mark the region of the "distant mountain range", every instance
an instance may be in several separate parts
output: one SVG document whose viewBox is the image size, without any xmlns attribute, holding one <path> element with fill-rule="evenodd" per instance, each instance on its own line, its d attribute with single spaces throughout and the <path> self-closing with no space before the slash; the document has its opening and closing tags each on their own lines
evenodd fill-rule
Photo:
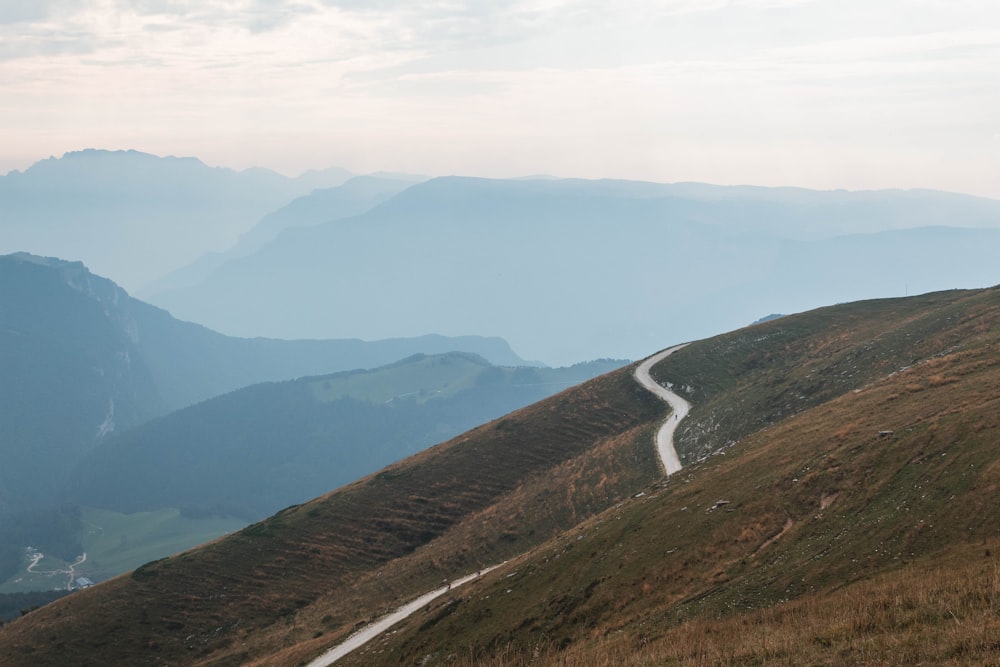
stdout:
<svg viewBox="0 0 1000 667">
<path fill-rule="evenodd" d="M 265 215 L 248 231 L 242 234 L 236 244 L 223 252 L 213 252 L 200 257 L 192 263 L 168 274 L 144 286 L 137 294 L 141 296 L 194 285 L 206 279 L 222 265 L 254 253 L 272 240 L 285 229 L 291 227 L 311 226 L 363 213 L 422 179 L 418 177 L 395 176 L 391 177 L 369 176 L 357 176 L 339 186 L 319 189 L 295 199 L 285 206 Z"/>
<path fill-rule="evenodd" d="M 357 340 L 314 340 L 292 341 L 232 338 L 171 317 L 168 313 L 135 299 L 110 280 L 91 274 L 82 263 L 21 254 L 0 256 L 0 392 L 0 461 L 0 511 L 36 505 L 54 497 L 77 461 L 110 434 L 133 427 L 153 417 L 250 384 L 339 371 L 380 366 L 413 355 L 462 351 L 479 355 L 493 363 L 515 366 L 525 364 L 502 340 L 495 338 L 430 336 L 368 342 Z"/>
<path fill-rule="evenodd" d="M 0 251 L 76 258 L 176 316 L 233 336 L 307 339 L 412 337 L 427 334 L 501 336 L 528 358 L 559 366 L 600 357 L 635 358 L 666 340 L 691 340 L 738 327 L 773 312 L 797 312 L 829 303 L 1000 283 L 992 258 L 1000 248 L 1000 201 L 929 190 L 837 191 L 679 183 L 537 178 L 504 180 L 376 174 L 356 177 L 339 168 L 291 179 L 259 168 L 240 172 L 208 166 L 193 158 L 159 157 L 134 151 L 87 150 L 41 161 L 25 171 L 0 176 Z M 668 301 L 661 298 L 664 284 L 675 286 Z"/>
<path fill-rule="evenodd" d="M 262 216 L 315 189 L 340 185 L 353 175 L 339 168 L 306 173 L 295 179 L 264 169 L 235 170 L 208 166 L 194 158 L 160 157 L 136 151 L 110 151 L 89 149 L 41 161 L 22 172 L 14 171 L 0 177 L 0 253 L 25 251 L 40 255 L 80 259 L 100 274 L 110 276 L 132 291 L 210 251 L 225 251 Z"/>
<path fill-rule="evenodd" d="M 254 253 L 223 263 L 196 285 L 147 296 L 153 302 L 180 316 L 232 334 L 287 337 L 359 335 L 370 339 L 432 330 L 451 334 L 475 332 L 501 335 L 525 355 L 556 365 L 599 356 L 637 357 L 665 340 L 689 340 L 743 325 L 771 312 L 796 312 L 828 303 L 925 292 L 945 288 L 986 286 L 1000 281 L 993 257 L 1000 249 L 1000 201 L 930 191 L 824 192 L 796 189 L 574 180 L 495 180 L 449 177 L 412 185 L 361 215 L 313 225 L 289 227 Z"/>
</svg>

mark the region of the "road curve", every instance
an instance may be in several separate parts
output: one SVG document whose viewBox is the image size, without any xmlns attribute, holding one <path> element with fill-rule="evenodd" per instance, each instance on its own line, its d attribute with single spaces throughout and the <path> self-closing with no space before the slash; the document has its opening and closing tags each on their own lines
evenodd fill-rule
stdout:
<svg viewBox="0 0 1000 667">
<path fill-rule="evenodd" d="M 438 597 L 453 589 L 479 577 L 499 566 L 493 566 L 451 582 L 450 585 L 436 589 L 416 599 L 393 612 L 368 625 L 351 635 L 343 642 L 330 649 L 309 663 L 305 667 L 326 667 L 383 633 L 391 627 L 425 606 Z"/>
<path fill-rule="evenodd" d="M 670 405 L 673 410 L 658 431 L 656 439 L 657 449 L 662 464 L 668 476 L 679 471 L 682 467 L 673 444 L 673 434 L 678 424 L 688 413 L 690 405 L 687 401 L 668 389 L 655 382 L 650 375 L 650 369 L 660 361 L 687 344 L 681 344 L 662 351 L 648 358 L 636 368 L 635 377 L 640 384 Z M 466 583 L 497 567 L 493 566 L 454 581 L 449 586 L 436 589 L 418 598 L 351 635 L 343 642 L 330 649 L 309 663 L 306 667 L 327 667 L 371 640 L 450 590 Z"/>
<path fill-rule="evenodd" d="M 650 357 L 641 363 L 635 370 L 635 377 L 641 385 L 669 404 L 672 409 L 672 413 L 661 426 L 656 437 L 656 446 L 663 468 L 668 476 L 681 470 L 682 466 L 673 443 L 673 438 L 675 430 L 680 421 L 687 415 L 690 408 L 690 403 L 678 395 L 654 381 L 650 374 L 650 369 L 662 360 L 674 352 L 685 347 L 687 342 L 664 350 Z"/>
</svg>

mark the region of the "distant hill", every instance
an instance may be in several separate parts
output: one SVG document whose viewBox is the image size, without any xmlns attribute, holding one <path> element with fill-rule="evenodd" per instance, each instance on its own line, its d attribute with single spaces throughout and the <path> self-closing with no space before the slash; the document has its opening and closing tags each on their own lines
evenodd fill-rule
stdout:
<svg viewBox="0 0 1000 667">
<path fill-rule="evenodd" d="M 231 334 L 290 337 L 358 335 L 368 338 L 413 334 L 430 328 L 443 333 L 487 332 L 501 335 L 526 356 L 554 365 L 603 356 L 634 358 L 665 340 L 691 340 L 741 326 L 768 312 L 797 312 L 831 303 L 963 287 L 983 287 L 1000 282 L 993 257 L 1000 249 L 1000 201 L 930 191 L 824 192 L 795 189 L 573 180 L 496 180 L 449 177 L 414 185 L 361 215 L 310 227 L 287 229 L 254 254 L 224 264 L 199 284 L 148 297 L 175 314 Z M 324 308 L 301 308 L 302 303 L 323 304 Z M 664 286 L 676 286 L 665 299 Z"/>
<path fill-rule="evenodd" d="M 693 410 L 681 426 L 682 471 L 664 481 L 656 464 L 651 437 L 666 408 L 633 380 L 629 366 L 506 416 L 315 500 L 290 509 L 203 548 L 147 564 L 132 573 L 45 606 L 0 629 L 0 652 L 11 665 L 61 665 L 68 653 L 96 664 L 133 664 L 150 657 L 176 664 L 303 664 L 366 622 L 454 577 L 496 563 L 500 568 L 429 605 L 344 663 L 374 665 L 429 663 L 519 665 L 616 664 L 638 659 L 651 664 L 757 663 L 822 664 L 881 662 L 988 664 L 995 656 L 997 571 L 1000 539 L 992 511 L 1000 501 L 996 386 L 1000 380 L 1000 289 L 988 289 L 843 304 L 782 318 L 690 344 L 653 370 L 692 400 Z"/>
<path fill-rule="evenodd" d="M 135 151 L 110 151 L 89 149 L 43 160 L 22 171 L 14 171 L 0 177 L 0 253 L 25 251 L 40 255 L 80 258 L 100 274 L 112 276 L 132 291 L 210 251 L 227 249 L 264 215 L 317 188 L 340 185 L 352 175 L 341 168 L 309 173 L 294 179 L 263 169 L 234 170 L 208 166 L 194 158 L 161 157 Z"/>
<path fill-rule="evenodd" d="M 467 430 L 627 363 L 609 360 L 579 364 L 569 368 L 500 368 L 475 355 L 457 352 L 438 355 L 418 355 L 381 368 L 256 385 L 209 400 L 110 437 L 81 461 L 67 486 L 65 501 L 128 513 L 177 506 L 192 516 L 235 516 L 254 521 L 348 483 Z"/>
<path fill-rule="evenodd" d="M 140 297 L 196 284 L 208 278 L 214 271 L 227 262 L 252 254 L 272 240 L 283 230 L 290 227 L 310 226 L 360 214 L 372 208 L 395 194 L 421 181 L 418 177 L 395 177 L 357 176 L 336 187 L 319 189 L 295 199 L 286 205 L 263 216 L 256 225 L 241 235 L 235 245 L 222 252 L 212 252 L 200 257 L 192 263 L 146 285 L 136 294 Z"/>
</svg>

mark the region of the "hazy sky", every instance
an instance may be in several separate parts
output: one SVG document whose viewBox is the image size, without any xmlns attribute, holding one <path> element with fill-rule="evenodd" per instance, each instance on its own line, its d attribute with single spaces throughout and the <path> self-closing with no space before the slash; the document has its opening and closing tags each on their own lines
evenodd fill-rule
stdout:
<svg viewBox="0 0 1000 667">
<path fill-rule="evenodd" d="M 213 165 L 271 167 L 287 173 L 337 164 L 359 172 L 378 170 L 494 176 L 535 174 L 856 188 L 932 187 L 1000 197 L 1000 1 L 980 0 L 436 0 L 1 0 L 0 5 L 0 173 L 81 148 L 134 148 L 162 155 L 194 155 Z"/>
</svg>

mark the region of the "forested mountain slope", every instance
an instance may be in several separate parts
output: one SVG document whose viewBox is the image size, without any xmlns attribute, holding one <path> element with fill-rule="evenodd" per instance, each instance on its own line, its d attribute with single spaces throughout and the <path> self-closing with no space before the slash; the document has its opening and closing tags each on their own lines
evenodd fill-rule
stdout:
<svg viewBox="0 0 1000 667">
<path fill-rule="evenodd" d="M 568 368 L 501 368 L 475 355 L 457 352 L 438 355 L 419 355 L 379 368 L 255 385 L 203 402 L 109 438 L 81 461 L 67 486 L 65 501 L 129 513 L 176 506 L 193 515 L 237 516 L 249 521 L 260 520 L 287 506 L 318 496 L 474 427 L 627 363 L 609 360 L 584 363 Z"/>
</svg>

